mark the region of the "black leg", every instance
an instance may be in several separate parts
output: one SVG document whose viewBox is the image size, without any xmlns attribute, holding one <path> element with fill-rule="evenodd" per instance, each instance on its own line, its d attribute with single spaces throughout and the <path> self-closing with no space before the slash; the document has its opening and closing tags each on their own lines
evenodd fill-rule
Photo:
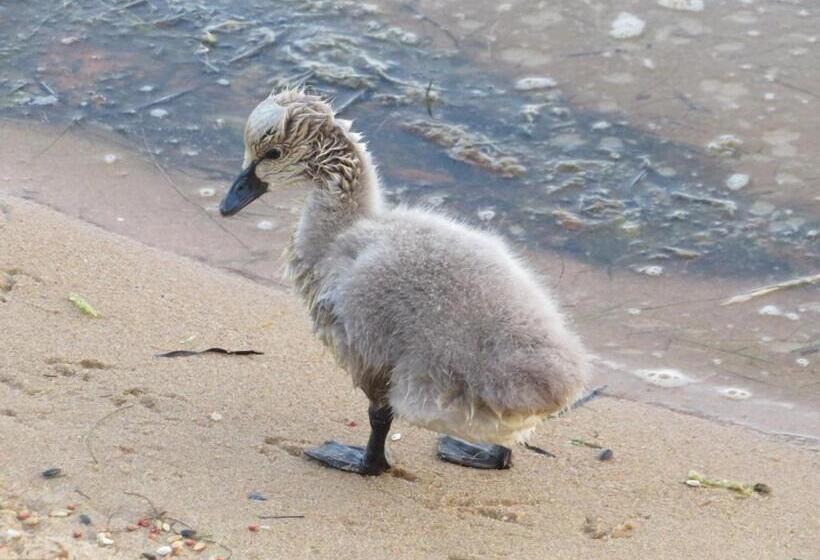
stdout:
<svg viewBox="0 0 820 560">
<path fill-rule="evenodd" d="M 305 455 L 331 468 L 366 475 L 379 475 L 390 468 L 385 455 L 385 442 L 391 426 L 393 415 L 392 409 L 389 405 L 381 408 L 376 408 L 371 405 L 369 412 L 371 431 L 367 447 L 341 445 L 334 441 L 328 441 L 321 447 L 304 451 Z"/>
<path fill-rule="evenodd" d="M 468 467 L 483 469 L 510 469 L 512 451 L 508 448 L 499 445 L 485 444 L 472 444 L 462 440 L 448 436 L 440 438 L 438 449 L 438 455 L 442 460 Z"/>
</svg>

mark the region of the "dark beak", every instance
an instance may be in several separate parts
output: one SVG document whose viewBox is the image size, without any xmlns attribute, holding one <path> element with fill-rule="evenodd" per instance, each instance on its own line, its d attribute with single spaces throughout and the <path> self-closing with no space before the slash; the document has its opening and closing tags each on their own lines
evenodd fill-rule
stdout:
<svg viewBox="0 0 820 560">
<path fill-rule="evenodd" d="M 237 213 L 242 209 L 267 191 L 267 185 L 258 179 L 255 173 L 256 163 L 253 163 L 240 174 L 233 184 L 228 192 L 220 203 L 220 213 L 224 216 L 231 216 Z"/>
</svg>

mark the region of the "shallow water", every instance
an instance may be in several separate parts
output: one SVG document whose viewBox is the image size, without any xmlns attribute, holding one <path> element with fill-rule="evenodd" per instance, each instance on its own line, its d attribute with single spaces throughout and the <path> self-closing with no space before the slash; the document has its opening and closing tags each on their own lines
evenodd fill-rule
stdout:
<svg viewBox="0 0 820 560">
<path fill-rule="evenodd" d="M 168 179 L 153 201 L 140 192 L 76 182 L 59 190 L 7 180 L 0 188 L 28 196 L 125 233 L 257 277 L 272 278 L 276 260 L 269 241 L 282 239 L 294 220 L 297 200 L 264 201 L 230 224 L 214 218 L 215 203 L 241 164 L 241 128 L 248 111 L 274 87 L 299 82 L 331 96 L 370 141 L 392 200 L 435 205 L 497 230 L 532 251 L 534 261 L 567 300 L 580 327 L 619 393 L 768 429 L 817 435 L 820 394 L 816 354 L 820 331 L 820 295 L 806 287 L 721 310 L 715 303 L 745 288 L 820 271 L 818 191 L 818 100 L 810 88 L 819 86 L 816 39 L 817 15 L 799 2 L 712 2 L 704 12 L 679 11 L 650 2 L 471 3 L 469 12 L 458 3 L 426 0 L 373 6 L 349 2 L 199 2 L 186 1 L 22 3 L 0 6 L 0 33 L 9 38 L 0 48 L 0 115 L 48 122 L 53 140 L 18 155 L 46 169 L 68 153 L 93 160 L 86 171 L 119 183 L 140 172 L 130 154 L 137 148 Z M 645 23 L 640 36 L 614 39 L 611 25 L 624 10 Z M 174 228 L 149 207 L 161 198 L 166 212 L 184 209 L 189 228 Z M 97 132 L 99 126 L 110 128 L 122 141 Z M 780 313 L 759 312 L 774 300 Z M 84 138 L 88 149 L 66 148 Z"/>
</svg>

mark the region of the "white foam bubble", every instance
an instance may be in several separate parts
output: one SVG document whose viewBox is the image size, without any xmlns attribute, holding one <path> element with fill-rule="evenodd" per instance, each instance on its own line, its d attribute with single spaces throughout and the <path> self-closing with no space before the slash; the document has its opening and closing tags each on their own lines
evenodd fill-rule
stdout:
<svg viewBox="0 0 820 560">
<path fill-rule="evenodd" d="M 719 393 L 724 397 L 733 400 L 744 400 L 748 399 L 752 396 L 751 392 L 745 389 L 733 387 L 728 387 L 719 389 Z"/>
<path fill-rule="evenodd" d="M 521 91 L 527 91 L 553 88 L 557 86 L 557 82 L 553 79 L 549 77 L 526 77 L 518 80 L 515 84 L 515 89 Z"/>
<path fill-rule="evenodd" d="M 645 22 L 641 19 L 633 14 L 626 12 L 621 12 L 611 24 L 610 36 L 617 39 L 626 39 L 638 37 L 643 33 L 645 26 Z"/>
<path fill-rule="evenodd" d="M 745 187 L 749 184 L 750 180 L 750 176 L 746 174 L 739 173 L 735 173 L 728 177 L 725 183 L 727 187 L 731 190 L 736 191 L 741 189 Z"/>
<path fill-rule="evenodd" d="M 478 218 L 483 221 L 489 221 L 494 218 L 496 214 L 494 210 L 489 209 L 478 210 L 477 214 Z"/>
<path fill-rule="evenodd" d="M 200 188 L 198 192 L 200 196 L 206 198 L 211 197 L 215 195 L 215 190 L 214 188 L 204 187 L 205 188 Z"/>
<path fill-rule="evenodd" d="M 117 162 L 119 160 L 119 156 L 115 154 L 111 153 L 107 154 L 106 153 L 103 157 L 104 162 L 108 164 L 112 164 Z"/>
<path fill-rule="evenodd" d="M 658 5 L 675 10 L 699 12 L 704 10 L 704 4 L 703 0 L 658 0 Z"/>
<path fill-rule="evenodd" d="M 783 314 L 782 310 L 775 305 L 768 305 L 761 307 L 758 311 L 759 315 L 774 316 L 782 316 Z"/>
<path fill-rule="evenodd" d="M 274 226 L 274 222 L 267 220 L 260 220 L 256 225 L 257 228 L 261 230 L 272 230 Z"/>
<path fill-rule="evenodd" d="M 695 382 L 695 379 L 678 370 L 669 368 L 660 368 L 658 369 L 640 369 L 633 371 L 633 374 L 650 384 L 666 388 L 679 387 Z"/>
</svg>

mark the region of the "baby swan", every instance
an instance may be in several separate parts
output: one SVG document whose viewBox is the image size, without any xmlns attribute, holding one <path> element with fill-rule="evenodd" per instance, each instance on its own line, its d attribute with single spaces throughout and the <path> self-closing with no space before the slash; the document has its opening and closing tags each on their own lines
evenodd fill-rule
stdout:
<svg viewBox="0 0 820 560">
<path fill-rule="evenodd" d="M 246 126 L 243 170 L 221 203 L 220 212 L 230 217 L 267 191 L 304 185 L 311 189 L 287 251 L 288 273 L 307 307 L 316 332 L 368 398 L 371 433 L 366 449 L 330 442 L 305 454 L 331 468 L 377 476 L 389 468 L 384 443 L 394 416 L 447 435 L 438 445 L 441 459 L 478 468 L 509 468 L 511 451 L 502 445 L 525 439 L 542 419 L 567 407 L 580 395 L 585 384 L 587 361 L 581 342 L 567 327 L 553 300 L 499 238 L 424 209 L 386 208 L 382 203 L 376 170 L 360 135 L 350 130 L 350 122 L 335 118 L 331 106 L 320 98 L 294 89 L 272 94 L 252 111 Z"/>
</svg>

